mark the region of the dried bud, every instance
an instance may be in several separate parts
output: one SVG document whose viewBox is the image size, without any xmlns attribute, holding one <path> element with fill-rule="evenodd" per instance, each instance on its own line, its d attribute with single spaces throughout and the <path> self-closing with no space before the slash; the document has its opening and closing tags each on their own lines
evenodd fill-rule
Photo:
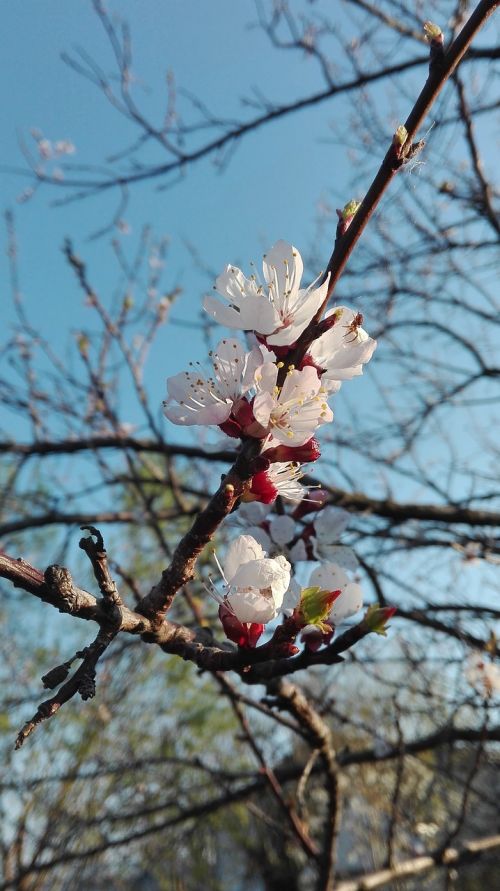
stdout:
<svg viewBox="0 0 500 891">
<path fill-rule="evenodd" d="M 94 697 L 96 692 L 95 677 L 95 671 L 90 674 L 85 674 L 80 683 L 78 691 L 83 701 L 85 701 Z"/>
<path fill-rule="evenodd" d="M 48 689 L 53 689 L 57 687 L 65 681 L 68 675 L 71 664 L 71 662 L 67 662 L 54 668 L 45 674 L 41 679 L 44 687 Z"/>
</svg>

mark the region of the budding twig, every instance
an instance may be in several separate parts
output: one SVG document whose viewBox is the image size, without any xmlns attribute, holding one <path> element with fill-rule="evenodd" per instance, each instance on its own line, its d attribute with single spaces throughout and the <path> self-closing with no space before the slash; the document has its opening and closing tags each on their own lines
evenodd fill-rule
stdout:
<svg viewBox="0 0 500 891">
<path fill-rule="evenodd" d="M 96 539 L 95 543 L 90 536 L 81 538 L 78 545 L 87 555 L 90 559 L 99 588 L 103 596 L 105 606 L 111 610 L 115 607 L 123 605 L 116 583 L 112 578 L 110 572 L 107 559 L 107 554 L 102 535 L 96 527 L 90 525 L 86 526 L 81 526 L 82 531 L 87 529 Z"/>
</svg>

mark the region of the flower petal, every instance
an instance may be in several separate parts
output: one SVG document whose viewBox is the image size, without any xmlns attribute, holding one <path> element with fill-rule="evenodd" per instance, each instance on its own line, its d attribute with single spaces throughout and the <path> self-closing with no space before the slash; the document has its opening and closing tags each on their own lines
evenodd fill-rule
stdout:
<svg viewBox="0 0 500 891">
<path fill-rule="evenodd" d="M 264 558 L 264 552 L 260 544 L 251 535 L 241 535 L 232 542 L 228 548 L 224 562 L 224 573 L 229 584 L 233 583 L 232 581 L 240 566 L 250 561 L 257 561 Z"/>
</svg>

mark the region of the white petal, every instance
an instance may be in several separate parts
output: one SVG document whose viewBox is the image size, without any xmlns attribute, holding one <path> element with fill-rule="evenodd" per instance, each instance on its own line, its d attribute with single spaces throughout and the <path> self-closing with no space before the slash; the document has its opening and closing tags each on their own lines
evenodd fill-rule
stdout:
<svg viewBox="0 0 500 891">
<path fill-rule="evenodd" d="M 355 320 L 356 314 L 353 310 L 347 307 L 337 307 L 325 314 L 327 318 L 335 314 L 340 316 L 333 327 L 318 338 L 310 347 L 310 353 L 317 365 L 326 370 L 325 379 L 347 380 L 362 373 L 362 364 L 369 361 L 376 346 L 376 341 L 369 337 L 366 331 L 360 327 L 354 332 L 350 332 L 349 328 Z"/>
<path fill-rule="evenodd" d="M 294 578 L 292 578 L 283 600 L 281 611 L 287 616 L 291 616 L 295 608 L 299 605 L 301 596 L 302 588 L 300 584 L 298 584 Z"/>
<path fill-rule="evenodd" d="M 230 581 L 231 585 L 239 589 L 250 587 L 262 589 L 270 588 L 277 608 L 281 605 L 284 594 L 288 587 L 290 579 L 291 567 L 288 561 L 282 556 L 253 560 L 241 564 Z"/>
<path fill-rule="evenodd" d="M 277 610 L 274 600 L 270 592 L 263 593 L 257 589 L 248 589 L 248 590 L 231 593 L 227 598 L 237 618 L 242 622 L 249 622 L 265 624 L 275 618 Z"/>
<path fill-rule="evenodd" d="M 163 403 L 163 411 L 165 416 L 173 423 L 180 425 L 217 425 L 223 423 L 229 416 L 232 408 L 231 404 L 216 403 L 210 406 L 194 410 L 185 405 L 180 405 L 170 401 Z"/>
<path fill-rule="evenodd" d="M 307 366 L 301 370 L 295 370 L 287 374 L 280 395 L 280 402 L 284 403 L 290 400 L 300 398 L 318 393 L 321 383 L 315 368 L 311 366 Z"/>
<path fill-rule="evenodd" d="M 241 535 L 231 543 L 228 549 L 224 563 L 224 571 L 227 581 L 231 584 L 233 578 L 241 565 L 247 562 L 262 559 L 264 556 L 264 552 L 260 544 L 251 535 Z"/>
<path fill-rule="evenodd" d="M 291 562 L 307 561 L 308 557 L 306 547 L 304 541 L 301 539 L 298 540 L 288 552 Z"/>
<path fill-rule="evenodd" d="M 284 546 L 291 541 L 295 534 L 295 521 L 289 516 L 284 515 L 280 516 L 277 516 L 270 521 L 270 533 L 271 537 L 276 544 Z"/>
<path fill-rule="evenodd" d="M 337 565 L 332 563 L 323 563 L 312 572 L 309 582 L 310 586 L 318 586 L 322 589 L 328 591 L 332 591 L 346 588 L 350 582 L 349 578 L 343 569 Z"/>
<path fill-rule="evenodd" d="M 340 536 L 350 523 L 351 517 L 350 513 L 344 509 L 332 506 L 326 506 L 318 515 L 313 524 L 318 542 L 332 543 L 338 540 Z"/>
<path fill-rule="evenodd" d="M 333 562 L 346 570 L 353 572 L 358 568 L 359 562 L 352 548 L 340 545 L 332 545 L 321 543 L 316 545 L 315 555 L 322 559 Z"/>
<path fill-rule="evenodd" d="M 270 510 L 270 506 L 259 502 L 253 501 L 255 502 L 242 503 L 239 508 L 238 513 L 238 517 L 242 518 L 250 524 L 258 525 L 265 519 Z"/>
<path fill-rule="evenodd" d="M 265 362 L 256 370 L 255 377 L 256 384 L 259 391 L 273 393 L 276 384 L 278 373 L 278 369 L 274 362 Z"/>
<path fill-rule="evenodd" d="M 336 626 L 347 618 L 355 614 L 362 609 L 363 603 L 363 594 L 361 586 L 354 582 L 350 582 L 344 589 L 341 594 L 334 603 L 329 618 Z"/>
<path fill-rule="evenodd" d="M 291 320 L 289 324 L 281 328 L 275 333 L 267 337 L 267 342 L 271 345 L 283 346 L 291 344 L 295 342 L 303 332 L 324 301 L 327 290 L 327 282 L 322 286 L 313 290 L 308 290 L 300 291 L 297 296 L 294 308 L 290 309 Z"/>
<path fill-rule="evenodd" d="M 275 401 L 270 393 L 265 392 L 260 394 L 255 397 L 252 408 L 255 420 L 265 429 L 268 427 L 270 420 L 271 414 L 276 405 Z"/>
<path fill-rule="evenodd" d="M 206 295 L 203 301 L 203 307 L 208 314 L 219 324 L 232 329 L 245 330 L 244 322 L 246 321 L 238 310 L 231 306 L 225 304 L 220 300 L 211 295 Z"/>
<path fill-rule="evenodd" d="M 259 526 L 250 526 L 246 532 L 253 537 L 261 546 L 265 552 L 269 553 L 273 547 L 273 543 L 270 537 L 266 531 Z"/>
<path fill-rule="evenodd" d="M 266 282 L 277 290 L 277 294 L 273 295 L 275 299 L 279 299 L 281 295 L 290 290 L 299 289 L 303 271 L 303 263 L 299 251 L 292 245 L 280 239 L 266 254 L 263 261 L 263 271 Z"/>
</svg>

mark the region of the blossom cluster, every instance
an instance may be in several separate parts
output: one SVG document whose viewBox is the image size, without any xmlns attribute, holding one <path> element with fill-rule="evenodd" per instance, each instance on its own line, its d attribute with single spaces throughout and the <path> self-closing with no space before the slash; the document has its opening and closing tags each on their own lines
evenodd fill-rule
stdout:
<svg viewBox="0 0 500 891">
<path fill-rule="evenodd" d="M 278 496 L 298 504 L 294 515 L 275 516 L 267 531 L 262 524 L 253 535 L 241 535 L 229 548 L 223 565 L 219 564 L 225 591 L 221 596 L 211 581 L 210 589 L 219 602 L 219 613 L 226 635 L 240 646 L 254 647 L 266 625 L 280 614 L 300 618 L 303 638 L 314 649 L 332 637 L 334 626 L 362 607 L 361 587 L 346 574 L 358 565 L 352 551 L 331 541 L 339 536 L 347 523 L 345 510 L 332 516 L 331 509 L 306 497 L 301 481 L 302 465 L 319 459 L 320 449 L 315 433 L 334 418 L 329 401 L 344 382 L 358 376 L 373 354 L 377 342 L 364 331 L 362 314 L 345 306 L 336 306 L 320 318 L 327 298 L 328 276 L 320 276 L 308 288 L 301 288 L 303 262 L 295 246 L 279 240 L 263 258 L 262 281 L 254 271 L 248 278 L 238 267 L 228 265 L 213 286 L 217 294 L 205 297 L 204 309 L 217 323 L 246 333 L 245 343 L 234 337 L 222 338 L 209 357 L 209 371 L 198 362 L 190 364 L 189 369 L 168 379 L 164 414 L 177 425 L 205 425 L 217 427 L 227 436 L 245 441 L 252 439 L 260 442 L 260 452 L 241 500 L 249 506 L 256 501 L 266 512 Z M 311 572 L 307 596 L 291 577 L 291 561 L 306 560 L 327 560 Z M 325 508 L 297 538 L 294 525 L 308 499 L 315 508 Z"/>
</svg>

